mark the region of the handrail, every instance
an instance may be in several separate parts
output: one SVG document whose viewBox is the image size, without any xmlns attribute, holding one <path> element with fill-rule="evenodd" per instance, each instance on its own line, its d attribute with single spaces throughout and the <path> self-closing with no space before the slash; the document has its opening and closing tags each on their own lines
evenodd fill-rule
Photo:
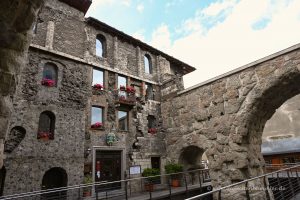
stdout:
<svg viewBox="0 0 300 200">
<path fill-rule="evenodd" d="M 183 171 L 185 172 L 174 173 L 164 174 L 146 177 L 141 177 L 126 179 L 116 181 L 106 182 L 95 182 L 88 184 L 82 184 L 64 187 L 55 188 L 53 189 L 41 190 L 30 192 L 15 194 L 4 196 L 0 197 L 1 200 L 19 198 L 23 197 L 27 197 L 36 195 L 47 194 L 56 192 L 60 192 L 77 189 L 89 187 L 104 185 L 108 185 L 110 184 L 127 182 L 137 180 L 142 180 L 150 178 L 161 177 L 177 175 L 190 173 L 195 172 L 199 172 L 204 171 L 202 172 L 207 172 L 210 170 L 208 169 L 195 169 L 197 170 Z"/>
<path fill-rule="evenodd" d="M 281 172 L 290 170 L 295 168 L 299 168 L 300 166 L 300 165 L 297 165 L 295 166 L 283 169 L 269 173 L 258 176 L 248 179 L 226 186 L 213 190 L 209 192 L 192 197 L 185 199 L 186 200 L 191 200 L 198 199 L 202 197 L 204 197 L 210 194 L 216 193 L 217 192 L 221 192 L 219 191 L 223 190 L 237 186 L 247 182 L 251 181 L 264 177 L 269 176 L 273 174 L 279 173 Z"/>
</svg>

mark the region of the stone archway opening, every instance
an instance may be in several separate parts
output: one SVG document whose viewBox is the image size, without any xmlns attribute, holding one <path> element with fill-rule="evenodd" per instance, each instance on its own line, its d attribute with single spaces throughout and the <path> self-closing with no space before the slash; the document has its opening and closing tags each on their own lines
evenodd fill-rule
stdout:
<svg viewBox="0 0 300 200">
<path fill-rule="evenodd" d="M 44 190 L 56 188 L 66 187 L 68 182 L 68 179 L 66 171 L 63 168 L 55 167 L 50 169 L 44 174 L 42 181 L 42 190 Z M 46 194 L 43 195 L 44 198 L 48 199 L 59 196 L 61 198 L 59 199 L 64 199 L 65 196 L 66 198 L 66 191 L 62 191 L 64 192 L 57 192 Z"/>
<path fill-rule="evenodd" d="M 181 153 L 179 157 L 179 163 L 183 165 L 184 172 L 185 171 L 186 171 L 198 169 L 204 169 L 205 167 L 202 163 L 202 156 L 204 152 L 205 151 L 197 146 L 190 145 L 192 146 L 184 147 L 181 151 Z"/>
<path fill-rule="evenodd" d="M 266 123 L 263 131 L 262 140 L 262 144 L 261 148 L 264 159 L 266 164 L 266 168 L 267 172 L 271 171 L 273 167 L 275 169 L 280 169 L 282 165 L 287 165 L 296 163 L 300 162 L 300 123 L 300 95 L 296 95 L 283 103 L 276 111 L 273 115 Z"/>
</svg>

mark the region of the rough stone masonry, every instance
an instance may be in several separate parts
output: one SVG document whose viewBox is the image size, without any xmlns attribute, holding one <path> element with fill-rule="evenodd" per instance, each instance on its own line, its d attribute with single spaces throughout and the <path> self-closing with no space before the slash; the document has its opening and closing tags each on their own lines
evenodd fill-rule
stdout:
<svg viewBox="0 0 300 200">
<path fill-rule="evenodd" d="M 179 92 L 173 97 L 162 102 L 163 126 L 166 132 L 166 142 L 168 159 L 178 161 L 183 159 L 180 155 L 186 151 L 191 146 L 197 147 L 200 155 L 205 151 L 209 161 L 210 173 L 213 187 L 224 186 L 250 178 L 264 173 L 264 169 L 265 163 L 261 153 L 262 134 L 265 123 L 284 102 L 300 92 L 300 46 L 299 44 L 292 47 L 247 65 L 236 70 L 186 90 Z M 263 186 L 263 182 L 256 183 L 256 187 Z M 266 199 L 264 192 L 262 192 L 260 199 Z M 245 198 L 245 194 L 241 194 L 241 199 Z M 253 195 L 257 191 L 252 191 Z"/>
</svg>

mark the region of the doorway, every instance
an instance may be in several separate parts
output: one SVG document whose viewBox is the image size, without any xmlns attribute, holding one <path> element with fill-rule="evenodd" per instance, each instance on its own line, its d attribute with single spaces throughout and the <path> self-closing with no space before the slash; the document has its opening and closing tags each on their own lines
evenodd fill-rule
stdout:
<svg viewBox="0 0 300 200">
<path fill-rule="evenodd" d="M 156 157 L 158 156 L 154 157 L 151 157 L 151 165 L 152 169 L 159 169 L 160 173 L 161 172 L 160 163 L 160 157 Z M 155 184 L 161 184 L 161 179 L 162 178 L 158 177 L 154 179 L 153 182 Z"/>
<path fill-rule="evenodd" d="M 100 150 L 96 150 L 95 170 L 94 172 L 95 182 L 108 182 L 117 181 L 121 180 L 121 171 L 122 151 L 118 151 Z M 118 182 L 116 183 L 99 186 L 97 189 L 108 190 L 120 189 L 121 188 L 121 184 L 122 183 Z"/>
<path fill-rule="evenodd" d="M 44 175 L 42 181 L 42 190 L 52 189 L 55 188 L 66 187 L 67 185 L 68 180 L 66 171 L 64 169 L 57 167 L 56 167 L 49 169 Z M 52 198 L 59 199 L 66 199 L 67 195 L 67 192 L 65 191 L 61 191 L 63 192 L 52 192 L 54 193 L 43 194 L 44 199 L 54 199 Z"/>
<path fill-rule="evenodd" d="M 0 196 L 3 196 L 4 186 L 5 181 L 6 171 L 5 167 L 3 166 L 0 171 L 0 185 L 1 183 L 0 188 Z"/>
</svg>

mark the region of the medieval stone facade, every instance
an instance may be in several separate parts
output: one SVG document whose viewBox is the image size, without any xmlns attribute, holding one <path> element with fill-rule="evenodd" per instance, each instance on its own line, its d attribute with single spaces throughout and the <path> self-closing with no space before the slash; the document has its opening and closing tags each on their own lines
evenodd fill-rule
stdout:
<svg viewBox="0 0 300 200">
<path fill-rule="evenodd" d="M 155 166 L 160 168 L 162 173 L 166 162 L 171 161 L 183 163 L 185 170 L 199 168 L 202 155 L 206 152 L 213 187 L 224 186 L 264 173 L 265 163 L 261 154 L 262 132 L 266 122 L 283 102 L 300 93 L 300 44 L 287 49 L 185 90 L 183 87 L 182 76 L 194 70 L 194 68 L 93 18 L 84 18 L 86 0 L 77 0 L 78 4 L 68 0 L 48 0 L 40 12 L 33 28 L 34 35 L 30 47 L 26 66 L 22 69 L 19 86 L 14 97 L 12 119 L 9 124 L 9 132 L 6 137 L 4 168 L 6 172 L 6 178 L 4 182 L 4 194 L 10 194 L 54 187 L 46 181 L 52 174 L 63 178 L 60 186 L 82 184 L 85 175 L 92 175 L 94 181 L 111 180 L 108 171 L 112 171 L 113 178 L 122 179 L 128 176 L 130 166 L 137 166 L 143 169 Z M 250 195 L 258 193 L 261 199 L 266 199 L 266 192 L 252 190 Z M 264 182 L 256 181 L 256 187 L 263 186 Z"/>
<path fill-rule="evenodd" d="M 101 177 L 105 175 L 105 168 L 111 167 L 105 159 L 108 153 L 117 156 L 114 164 L 119 166 L 116 175 L 118 179 L 126 177 L 130 166 L 140 166 L 142 170 L 153 165 L 153 156 L 163 172 L 166 147 L 164 141 L 165 136 L 162 130 L 161 103 L 161 87 L 165 82 L 178 84 L 171 90 L 175 92 L 183 87 L 181 76 L 194 70 L 194 68 L 95 19 L 91 18 L 85 19 L 84 12 L 68 1 L 56 1 L 48 0 L 40 11 L 33 27 L 33 36 L 28 55 L 27 65 L 21 71 L 20 83 L 14 98 L 13 111 L 9 132 L 6 138 L 5 149 L 6 157 L 4 165 L 6 172 L 6 177 L 4 185 L 4 194 L 10 194 L 50 188 L 46 179 L 47 175 L 55 172 L 64 177 L 63 185 L 75 185 L 83 183 L 84 174 L 91 174 L 96 181 L 100 180 L 97 173 L 101 164 Z M 136 92 L 122 91 L 122 85 L 126 90 L 133 88 Z M 96 88 L 99 83 L 103 88 Z"/>
</svg>

